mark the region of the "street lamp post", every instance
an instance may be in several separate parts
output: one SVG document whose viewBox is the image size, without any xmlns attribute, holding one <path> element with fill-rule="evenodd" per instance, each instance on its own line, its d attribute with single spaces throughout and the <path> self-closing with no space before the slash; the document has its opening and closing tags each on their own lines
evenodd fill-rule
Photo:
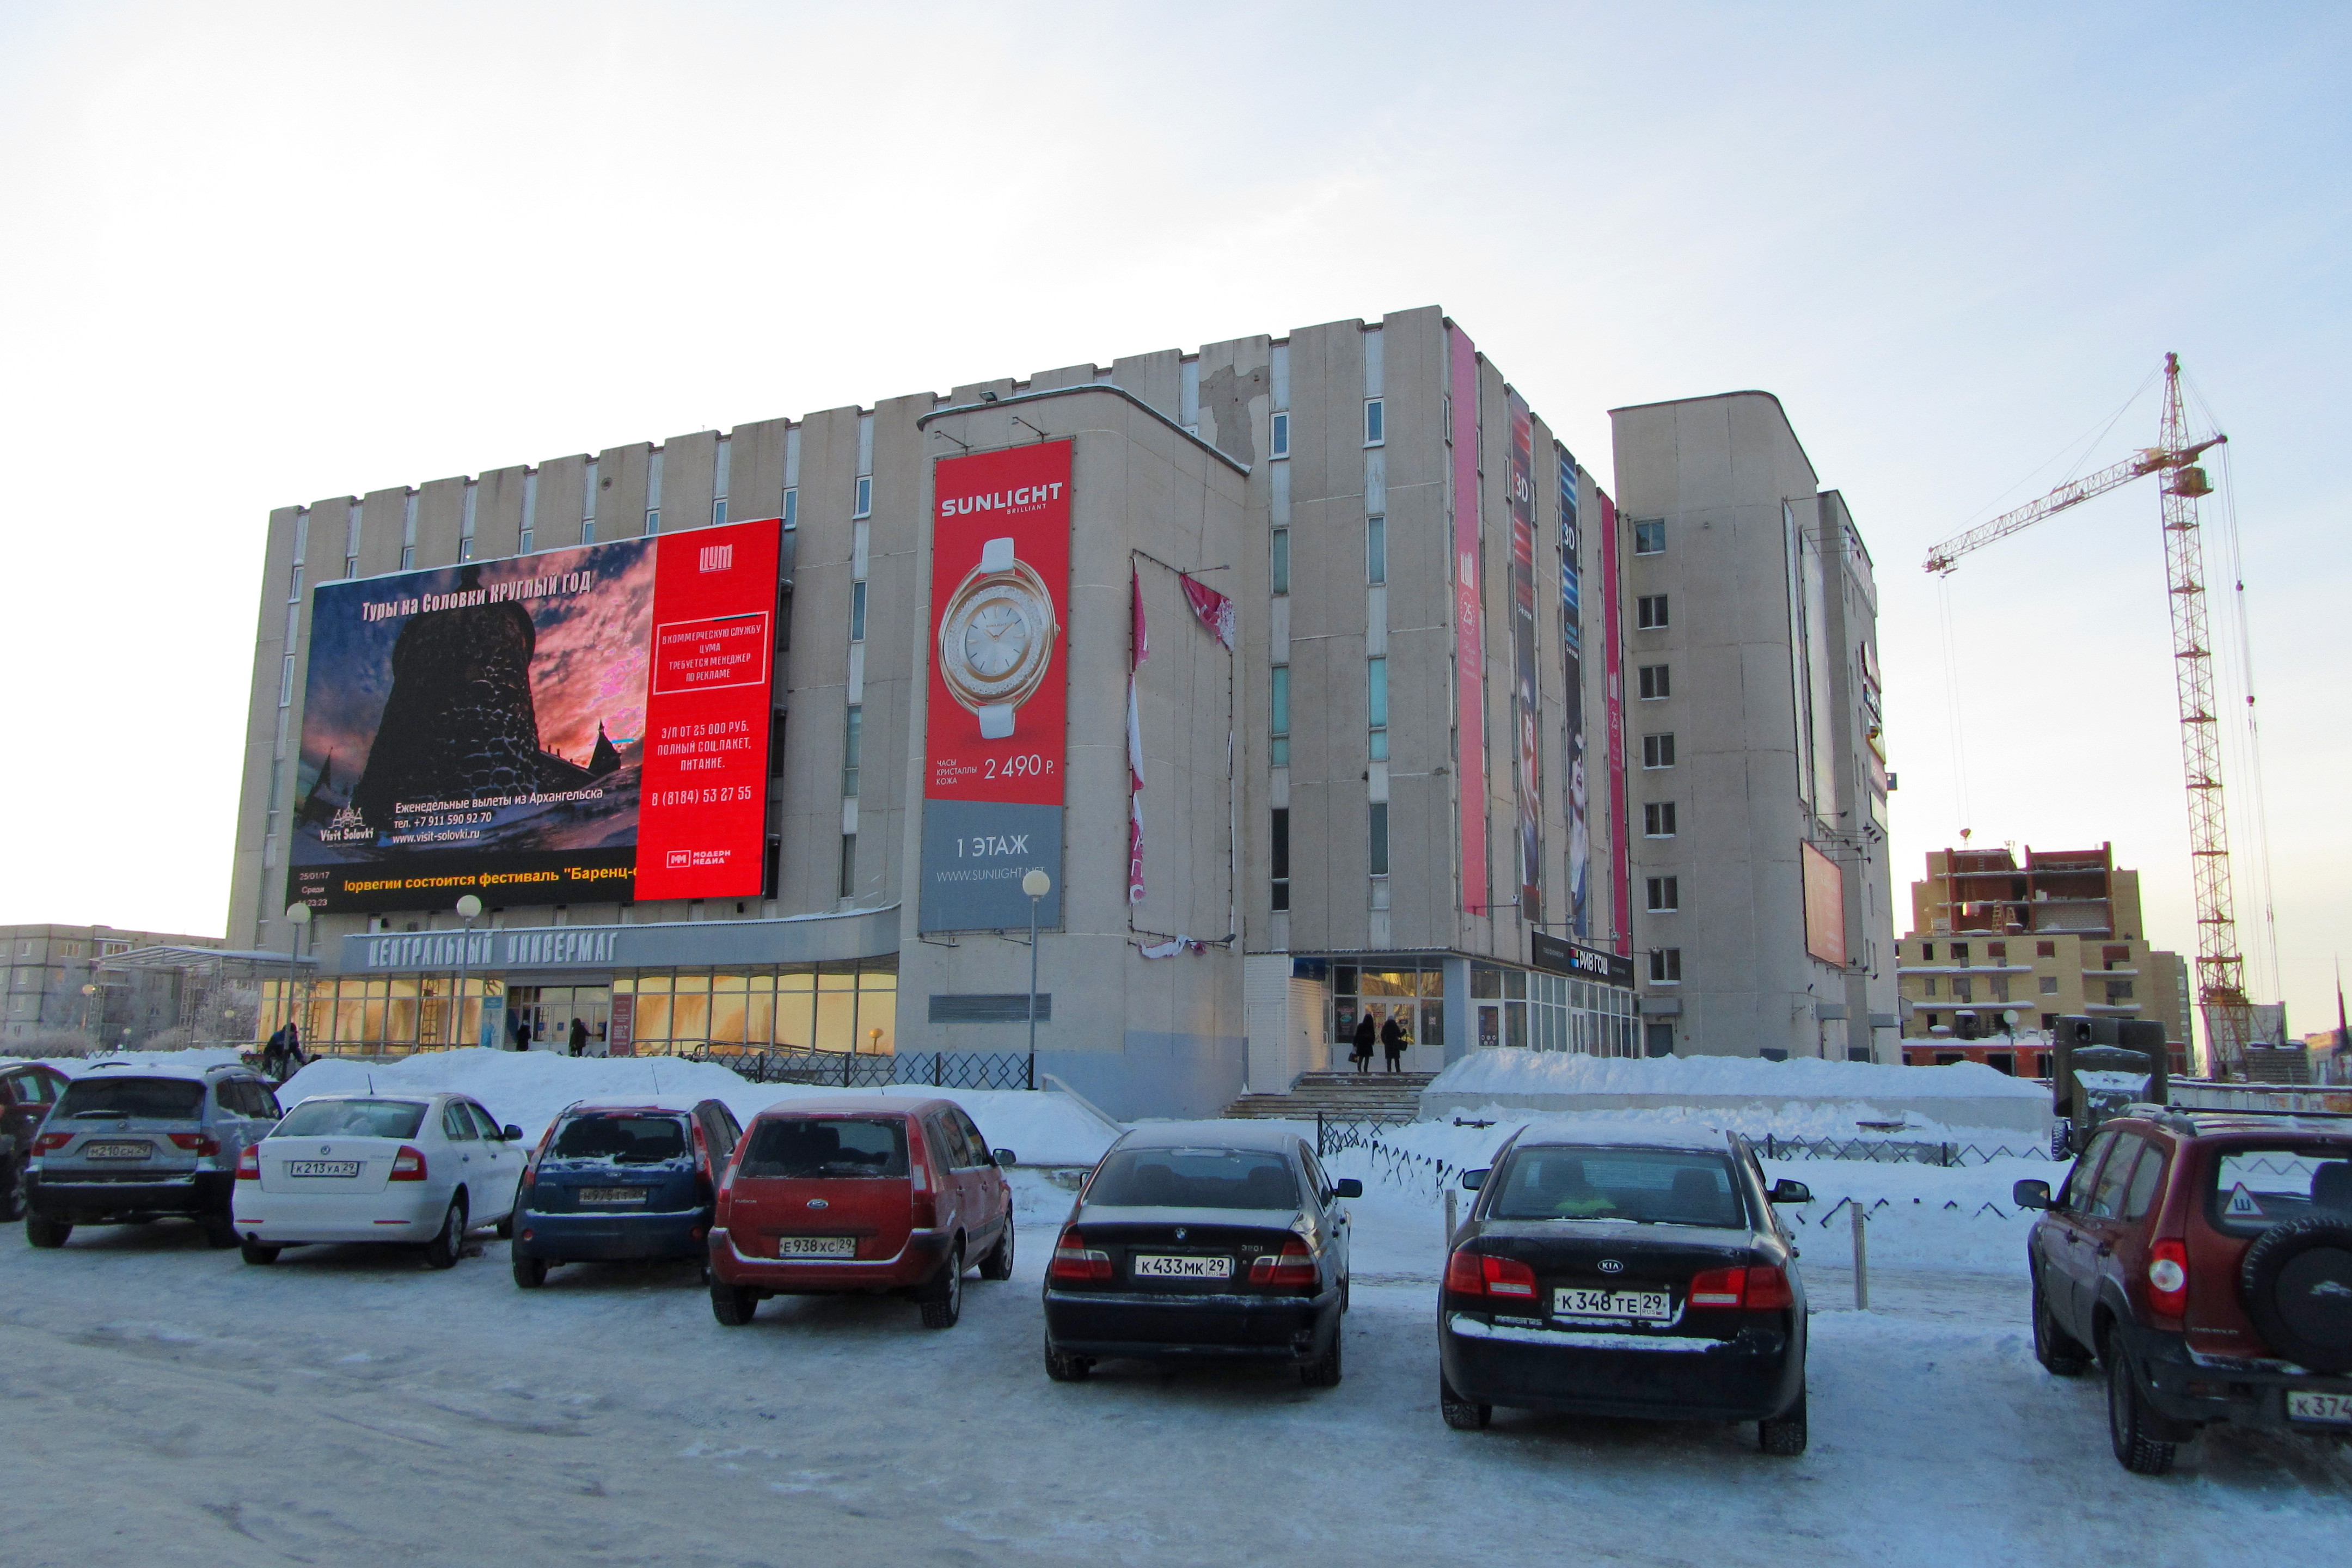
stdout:
<svg viewBox="0 0 2352 1568">
<path fill-rule="evenodd" d="M 453 1000 L 452 1045 L 456 1045 L 462 1025 L 465 1008 L 467 971 L 473 921 L 482 914 L 483 903 L 477 895 L 467 893 L 457 901 L 456 910 L 465 923 L 460 946 L 457 990 Z"/>
<path fill-rule="evenodd" d="M 1031 959 L 1028 997 L 1028 1037 L 1027 1088 L 1033 1090 L 1036 1088 L 1036 1007 L 1038 964 L 1038 925 L 1040 902 L 1052 889 L 1052 879 L 1041 868 L 1033 868 L 1023 877 L 1022 889 L 1030 899 L 1032 909 L 1030 938 Z"/>
<path fill-rule="evenodd" d="M 302 935 L 312 919 L 313 911 L 307 903 L 297 902 L 289 905 L 285 912 L 285 918 L 289 926 L 289 958 L 285 994 L 281 999 L 281 1026 L 291 1017 L 292 999 L 299 950 Z"/>
<path fill-rule="evenodd" d="M 79 988 L 84 999 L 84 1008 L 81 1022 L 81 1033 L 88 1035 L 90 1030 L 89 1016 L 93 999 L 97 994 L 99 987 L 93 983 L 86 983 Z"/>
</svg>

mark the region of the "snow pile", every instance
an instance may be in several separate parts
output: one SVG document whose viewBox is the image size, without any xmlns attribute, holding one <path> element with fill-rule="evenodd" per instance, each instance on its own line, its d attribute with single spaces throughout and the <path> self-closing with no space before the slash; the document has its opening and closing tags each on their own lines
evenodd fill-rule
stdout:
<svg viewBox="0 0 2352 1568">
<path fill-rule="evenodd" d="M 212 1047 L 154 1052 L 109 1052 L 83 1058 L 72 1057 L 29 1058 L 0 1055 L 0 1067 L 29 1059 L 39 1061 L 70 1078 L 82 1075 L 101 1062 L 127 1062 L 159 1067 L 202 1068 L 240 1061 L 242 1053 L 234 1047 Z"/>
<path fill-rule="evenodd" d="M 278 1091 L 283 1105 L 319 1094 L 462 1092 L 475 1098 L 502 1123 L 518 1125 L 533 1143 L 562 1108 L 579 1101 L 689 1106 L 704 1098 L 722 1100 L 742 1121 L 780 1100 L 884 1095 L 951 1100 L 970 1113 L 992 1148 L 1010 1148 L 1024 1165 L 1091 1165 L 1122 1130 L 1083 1109 L 1068 1096 L 1049 1091 L 934 1089 L 925 1086 L 894 1086 L 882 1090 L 749 1082 L 726 1067 L 665 1057 L 600 1058 L 474 1049 L 417 1054 L 388 1066 L 327 1058 L 308 1065 Z"/>
</svg>

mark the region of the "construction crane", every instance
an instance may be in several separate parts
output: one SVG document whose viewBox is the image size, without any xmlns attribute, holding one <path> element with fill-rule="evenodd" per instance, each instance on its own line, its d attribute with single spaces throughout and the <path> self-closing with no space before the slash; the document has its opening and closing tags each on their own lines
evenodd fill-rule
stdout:
<svg viewBox="0 0 2352 1568">
<path fill-rule="evenodd" d="M 2198 994 L 2211 1065 L 2218 1074 L 2241 1076 L 2253 1029 L 2235 921 L 2198 500 L 2213 489 L 2196 459 L 2228 438 L 2218 433 L 2193 439 L 2189 436 L 2176 353 L 2166 354 L 2163 416 L 2158 445 L 2099 473 L 2069 482 L 2036 501 L 1988 521 L 1931 549 L 1924 564 L 1930 574 L 1949 574 L 1969 553 L 2144 476 L 2158 475 L 2189 828 L 2198 930 Z"/>
</svg>

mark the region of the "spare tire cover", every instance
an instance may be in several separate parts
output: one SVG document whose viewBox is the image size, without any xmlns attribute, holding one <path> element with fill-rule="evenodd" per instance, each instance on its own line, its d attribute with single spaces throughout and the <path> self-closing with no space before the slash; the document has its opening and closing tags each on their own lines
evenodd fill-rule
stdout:
<svg viewBox="0 0 2352 1568">
<path fill-rule="evenodd" d="M 2251 1318 L 2275 1353 L 2315 1371 L 2352 1371 L 2352 1224 L 2321 1216 L 2273 1227 L 2253 1243 L 2244 1256 L 2241 1272 L 2242 1298 Z"/>
</svg>

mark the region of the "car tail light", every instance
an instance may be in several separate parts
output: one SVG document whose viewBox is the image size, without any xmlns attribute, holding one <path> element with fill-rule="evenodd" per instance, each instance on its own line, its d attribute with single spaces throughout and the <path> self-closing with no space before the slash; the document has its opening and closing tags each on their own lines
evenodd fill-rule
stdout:
<svg viewBox="0 0 2352 1568">
<path fill-rule="evenodd" d="M 73 1135 L 70 1131 L 45 1131 L 38 1135 L 31 1151 L 35 1153 L 49 1152 L 62 1148 L 70 1142 Z"/>
<path fill-rule="evenodd" d="M 2186 1314 L 2189 1279 L 2185 1247 L 2181 1240 L 2165 1239 L 2153 1243 L 2147 1269 L 2151 1310 L 2160 1315 L 2179 1319 Z"/>
<path fill-rule="evenodd" d="M 181 1150 L 195 1152 L 201 1156 L 216 1155 L 220 1151 L 220 1144 L 215 1138 L 200 1133 L 175 1132 L 168 1134 L 171 1142 Z"/>
<path fill-rule="evenodd" d="M 1250 1282 L 1255 1285 L 1279 1287 L 1311 1287 L 1318 1283 L 1318 1274 L 1314 1259 L 1303 1239 L 1294 1235 L 1286 1239 L 1279 1252 L 1257 1257 L 1251 1265 Z"/>
<path fill-rule="evenodd" d="M 1746 1306 L 1748 1270 L 1743 1267 L 1704 1271 L 1692 1278 L 1687 1295 L 1687 1305 L 1696 1308 L 1718 1309 L 1738 1309 Z"/>
<path fill-rule="evenodd" d="M 1464 1249 L 1454 1252 L 1449 1258 L 1444 1289 L 1460 1294 L 1533 1300 L 1537 1293 L 1537 1282 L 1531 1267 L 1517 1260 Z"/>
<path fill-rule="evenodd" d="M 260 1180 L 260 1169 L 258 1145 L 249 1145 L 241 1151 L 236 1163 L 235 1175 L 236 1180 Z"/>
<path fill-rule="evenodd" d="M 1076 1229 L 1066 1228 L 1058 1238 L 1048 1272 L 1049 1279 L 1071 1282 L 1109 1281 L 1113 1277 L 1113 1267 L 1108 1251 L 1088 1247 L 1082 1234 Z"/>
<path fill-rule="evenodd" d="M 396 1152 L 388 1180 L 395 1182 L 421 1182 L 427 1179 L 427 1164 L 424 1154 L 414 1147 L 403 1145 Z"/>
<path fill-rule="evenodd" d="M 1793 1308 L 1794 1296 L 1784 1270 L 1778 1266 L 1750 1266 L 1746 1271 L 1746 1304 L 1748 1310 L 1777 1310 Z"/>
</svg>

